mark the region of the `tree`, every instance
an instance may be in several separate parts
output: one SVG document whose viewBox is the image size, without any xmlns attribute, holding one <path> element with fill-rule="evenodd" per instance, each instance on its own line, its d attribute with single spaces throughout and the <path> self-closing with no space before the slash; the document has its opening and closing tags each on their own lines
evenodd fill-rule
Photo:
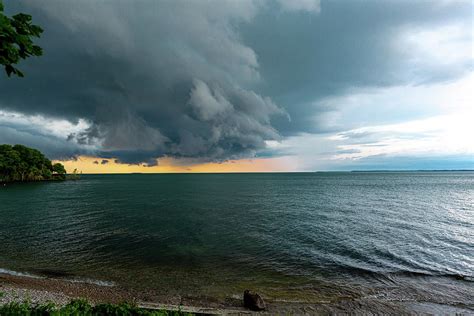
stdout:
<svg viewBox="0 0 474 316">
<path fill-rule="evenodd" d="M 59 163 L 55 163 L 52 168 L 53 172 L 53 174 L 57 174 L 59 178 L 64 179 L 66 178 L 66 171 L 63 165 Z"/>
<path fill-rule="evenodd" d="M 34 44 L 32 40 L 33 37 L 39 37 L 43 31 L 41 27 L 32 24 L 32 16 L 22 13 L 17 14 L 9 18 L 3 14 L 4 7 L 2 1 L 0 0 L 0 65 L 3 65 L 8 76 L 10 77 L 12 73 L 20 77 L 24 77 L 24 75 L 19 69 L 14 66 L 19 63 L 21 59 L 25 59 L 32 56 L 42 56 L 42 48 Z"/>
<path fill-rule="evenodd" d="M 66 171 L 63 165 L 59 163 L 54 164 L 39 151 L 22 145 L 17 145 L 13 146 L 9 145 L 0 145 L 0 181 L 4 182 L 19 181 L 30 181 L 51 180 L 55 179 L 60 180 L 64 180 L 66 177 Z"/>
<path fill-rule="evenodd" d="M 13 150 L 12 146 L 8 145 L 0 145 L 0 180 L 5 182 L 9 181 L 13 181 L 17 178 L 19 165 L 20 165 L 21 161 L 19 153 Z"/>
</svg>

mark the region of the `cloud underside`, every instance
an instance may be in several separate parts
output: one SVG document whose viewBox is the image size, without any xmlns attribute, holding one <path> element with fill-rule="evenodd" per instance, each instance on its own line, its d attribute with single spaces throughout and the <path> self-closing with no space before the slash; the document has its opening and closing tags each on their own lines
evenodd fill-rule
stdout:
<svg viewBox="0 0 474 316">
<path fill-rule="evenodd" d="M 217 161 L 280 154 L 267 145 L 305 134 L 341 133 L 356 129 L 355 122 L 333 122 L 330 117 L 344 111 L 346 105 L 337 97 L 358 89 L 411 85 L 428 85 L 460 78 L 472 70 L 472 56 L 463 54 L 466 34 L 463 30 L 469 22 L 469 2 L 445 2 L 438 4 L 408 1 L 350 3 L 309 0 L 289 1 L 278 0 L 256 1 L 128 1 L 100 2 L 89 0 L 79 2 L 54 0 L 40 1 L 22 0 L 6 4 L 9 12 L 28 12 L 46 30 L 39 44 L 44 48 L 44 56 L 24 62 L 19 66 L 28 75 L 23 79 L 0 77 L 0 142 L 29 144 L 45 151 L 53 158 L 66 158 L 81 155 L 92 155 L 106 159 L 115 158 L 122 162 L 156 164 L 159 157 L 176 157 L 198 162 Z"/>
</svg>

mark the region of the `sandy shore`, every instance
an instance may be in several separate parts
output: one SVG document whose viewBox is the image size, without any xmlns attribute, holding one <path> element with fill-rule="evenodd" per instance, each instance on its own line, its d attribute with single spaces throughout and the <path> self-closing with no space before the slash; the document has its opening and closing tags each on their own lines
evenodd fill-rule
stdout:
<svg viewBox="0 0 474 316">
<path fill-rule="evenodd" d="M 220 301 L 207 297 L 182 297 L 178 296 L 170 297 L 160 295 L 151 291 L 136 291 L 118 286 L 108 286 L 50 278 L 41 278 L 4 274 L 0 273 L 0 305 L 15 301 L 19 302 L 27 300 L 35 304 L 51 301 L 61 305 L 65 304 L 74 298 L 87 298 L 91 303 L 110 302 L 108 303 L 133 302 L 142 307 L 157 309 L 179 310 L 205 314 L 228 315 L 243 315 L 252 313 L 244 308 L 240 299 L 236 298 L 230 298 L 224 301 Z M 346 298 L 339 301 L 315 304 L 275 301 L 267 300 L 267 311 L 259 314 L 282 314 L 307 315 L 320 314 L 324 315 L 335 314 L 383 314 L 402 315 L 425 314 L 459 314 L 474 315 L 474 310 L 469 306 L 454 306 L 437 304 L 425 302 L 396 302 L 373 298 Z"/>
</svg>

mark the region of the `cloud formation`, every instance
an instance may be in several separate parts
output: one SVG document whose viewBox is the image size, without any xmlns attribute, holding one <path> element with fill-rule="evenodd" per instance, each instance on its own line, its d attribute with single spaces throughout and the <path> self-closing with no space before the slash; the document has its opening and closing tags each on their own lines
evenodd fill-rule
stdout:
<svg viewBox="0 0 474 316">
<path fill-rule="evenodd" d="M 80 118 L 92 123 L 87 129 L 65 135 L 69 141 L 81 145 L 95 146 L 98 155 L 114 156 L 131 163 L 146 161 L 162 156 L 180 156 L 211 161 L 217 161 L 255 155 L 267 139 L 277 139 L 279 135 L 270 123 L 271 116 L 286 113 L 268 98 L 248 88 L 250 84 L 260 80 L 257 58 L 253 50 L 242 42 L 236 30 L 236 24 L 246 23 L 252 19 L 261 4 L 251 1 L 207 1 L 191 2 L 119 1 L 109 2 L 85 1 L 77 2 L 48 0 L 46 4 L 33 1 L 21 1 L 15 10 L 31 12 L 46 31 L 41 44 L 45 49 L 45 58 L 32 61 L 25 67 L 28 74 L 26 80 L 14 80 L 2 82 L 2 107 L 24 113 L 41 113 L 46 116 L 59 117 L 75 122 Z"/>
<path fill-rule="evenodd" d="M 0 142 L 33 144 L 55 159 L 84 154 L 131 163 L 158 164 L 157 158 L 168 156 L 198 162 L 216 162 L 247 157 L 279 155 L 279 151 L 269 145 L 283 142 L 290 137 L 349 131 L 358 128 L 356 120 L 340 120 L 342 113 L 346 113 L 348 95 L 360 95 L 360 90 L 435 84 L 460 78 L 472 71 L 472 56 L 466 53 L 466 43 L 472 43 L 471 24 L 470 1 L 445 1 L 434 4 L 423 1 L 376 1 L 354 2 L 308 0 L 282 0 L 126 1 L 107 1 L 20 0 L 6 4 L 7 13 L 27 12 L 46 30 L 39 44 L 44 48 L 44 57 L 25 61 L 20 67 L 28 75 L 24 79 L 0 77 L 0 136 Z M 370 111 L 383 112 L 384 103 L 373 107 Z"/>
<path fill-rule="evenodd" d="M 453 82 L 438 83 L 428 86 L 377 88 L 324 100 L 324 103 L 344 105 L 342 110 L 338 110 L 332 121 L 328 123 L 329 132 L 316 134 L 304 133 L 289 137 L 280 142 L 270 141 L 267 145 L 282 156 L 291 156 L 294 165 L 298 165 L 299 170 L 316 170 L 392 169 L 472 169 L 474 165 L 474 127 L 472 123 L 474 96 L 471 92 L 474 81 L 474 73 Z M 377 109 L 380 104 L 383 108 Z"/>
</svg>

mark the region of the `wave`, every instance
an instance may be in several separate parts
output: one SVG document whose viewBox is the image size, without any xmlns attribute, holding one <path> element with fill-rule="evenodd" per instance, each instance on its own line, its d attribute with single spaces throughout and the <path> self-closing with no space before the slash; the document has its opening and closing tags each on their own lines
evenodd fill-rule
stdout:
<svg viewBox="0 0 474 316">
<path fill-rule="evenodd" d="M 20 272 L 7 269 L 0 268 L 0 274 L 5 274 L 14 276 L 25 277 L 41 279 L 44 279 L 45 277 L 24 272 Z"/>
<path fill-rule="evenodd" d="M 346 267 L 347 271 L 352 274 L 366 275 L 370 275 L 376 279 L 387 279 L 392 280 L 393 277 L 436 277 L 449 278 L 457 280 L 470 282 L 474 282 L 474 276 L 470 275 L 465 275 L 453 273 L 434 272 L 422 271 L 411 271 L 407 270 L 389 271 L 375 271 L 358 267 L 354 267 Z"/>
<path fill-rule="evenodd" d="M 396 271 L 394 272 L 390 272 L 385 274 L 392 275 L 400 276 L 415 277 L 441 277 L 452 278 L 457 280 L 461 280 L 465 281 L 474 282 L 474 276 L 471 276 L 453 273 L 431 273 L 427 272 L 409 271 Z"/>
<path fill-rule="evenodd" d="M 0 268 L 0 274 L 3 274 L 20 277 L 24 277 L 38 279 L 49 279 L 60 280 L 75 283 L 83 283 L 96 285 L 101 286 L 111 287 L 116 286 L 116 283 L 112 281 L 97 280 L 95 279 L 79 277 L 73 277 L 72 274 L 66 273 L 60 271 L 44 270 L 38 270 L 41 274 L 35 274 L 26 272 L 22 272 L 6 269 Z"/>
</svg>

